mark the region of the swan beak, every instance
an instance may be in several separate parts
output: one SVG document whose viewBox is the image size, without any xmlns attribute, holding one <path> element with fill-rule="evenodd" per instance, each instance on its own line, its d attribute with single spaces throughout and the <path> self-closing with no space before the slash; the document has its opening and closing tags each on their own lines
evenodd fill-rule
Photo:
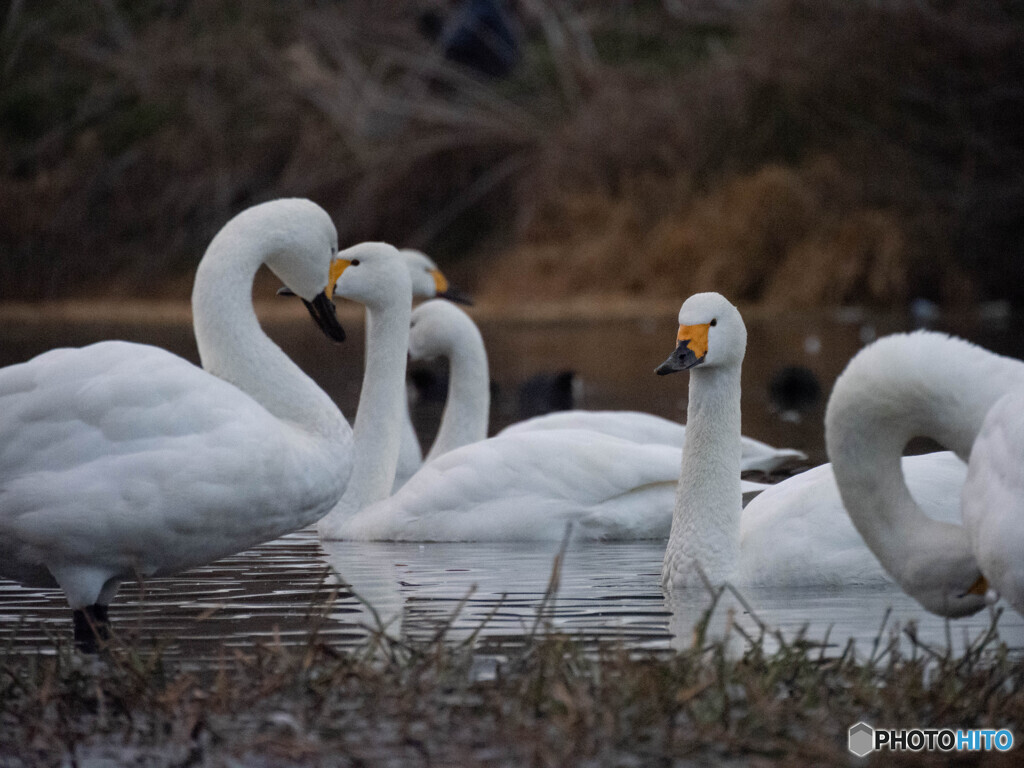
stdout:
<svg viewBox="0 0 1024 768">
<path fill-rule="evenodd" d="M 447 279 L 439 269 L 429 271 L 435 283 L 436 296 L 457 303 L 472 306 L 474 301 L 465 293 L 451 286 Z"/>
<path fill-rule="evenodd" d="M 989 585 L 987 580 L 984 575 L 980 575 L 974 583 L 964 594 L 971 594 L 985 597 L 989 589 Z"/>
<path fill-rule="evenodd" d="M 336 288 L 336 283 L 346 269 L 351 265 L 352 261 L 348 259 L 339 258 L 335 258 L 331 263 L 329 270 L 329 276 L 327 286 L 325 292 L 327 300 L 333 300 L 334 292 Z"/>
<path fill-rule="evenodd" d="M 335 342 L 341 342 L 345 340 L 345 333 L 337 318 L 335 306 L 325 290 L 320 293 L 311 301 L 303 301 L 313 319 L 325 334 Z"/>
<path fill-rule="evenodd" d="M 710 324 L 699 324 L 701 325 L 680 326 L 677 336 L 677 345 L 671 356 L 654 370 L 659 376 L 690 369 L 704 362 L 707 353 Z"/>
</svg>

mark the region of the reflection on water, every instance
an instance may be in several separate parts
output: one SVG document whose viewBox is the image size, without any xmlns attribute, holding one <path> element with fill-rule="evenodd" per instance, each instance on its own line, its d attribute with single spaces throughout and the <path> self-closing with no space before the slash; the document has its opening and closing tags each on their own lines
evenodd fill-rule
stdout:
<svg viewBox="0 0 1024 768">
<path fill-rule="evenodd" d="M 546 601 L 558 545 L 320 542 L 311 528 L 178 577 L 125 586 L 111 610 L 116 629 L 130 633 L 140 645 L 164 645 L 167 654 L 195 662 L 214 661 L 257 643 L 306 644 L 312 636 L 339 649 L 361 647 L 371 630 L 381 627 L 392 637 L 425 641 L 443 631 L 451 643 L 473 638 L 482 653 L 499 653 L 537 631 L 555 631 L 574 635 L 589 647 L 610 639 L 633 649 L 663 650 L 690 647 L 696 625 L 710 605 L 709 595 L 698 591 L 676 593 L 666 599 L 659 584 L 663 546 L 655 542 L 574 545 L 564 554 L 557 591 Z M 758 636 L 758 621 L 781 632 L 788 642 L 799 637 L 828 644 L 830 653 L 839 653 L 852 638 L 861 657 L 868 655 L 890 608 L 884 639 L 914 621 L 921 642 L 944 650 L 948 633 L 957 651 L 990 626 L 987 613 L 950 623 L 925 612 L 895 587 L 886 588 L 743 590 L 746 607 L 727 595 L 715 609 L 707 634 L 720 638 L 733 621 L 751 636 Z M 70 638 L 70 613 L 60 591 L 28 589 L 0 580 L 0 647 L 47 651 Z M 1009 611 L 1000 622 L 1000 637 L 1013 648 L 1024 648 L 1024 619 Z M 732 635 L 734 648 L 740 650 L 739 635 Z"/>
<path fill-rule="evenodd" d="M 425 639 L 450 622 L 449 637 L 460 641 L 478 631 L 481 647 L 496 651 L 534 631 L 551 575 L 556 545 L 321 543 L 306 530 L 175 578 L 124 586 L 111 611 L 116 627 L 132 632 L 138 642 L 166 644 L 170 653 L 201 662 L 259 642 L 306 643 L 314 629 L 321 640 L 343 648 L 360 644 L 377 620 L 343 583 L 375 607 L 390 634 Z M 676 419 L 684 417 L 686 377 L 659 378 L 650 373 L 674 345 L 675 319 L 668 316 L 645 321 L 537 324 L 482 322 L 495 381 L 507 388 L 541 370 L 575 369 L 584 384 L 580 408 L 637 408 Z M 558 592 L 541 617 L 558 631 L 578 634 L 588 645 L 614 638 L 637 650 L 687 646 L 708 602 L 707 594 L 682 593 L 664 599 L 659 584 L 662 543 L 577 544 L 565 554 Z M 799 422 L 783 420 L 769 408 L 767 386 L 773 372 L 786 365 L 802 365 L 815 372 L 825 393 L 865 335 L 901 330 L 901 320 L 834 319 L 822 316 L 748 317 L 749 337 L 743 389 L 744 433 L 764 440 L 805 450 L 814 460 L 823 460 L 822 401 Z M 950 623 L 922 611 L 895 587 L 883 589 L 743 591 L 759 619 L 794 639 L 809 625 L 807 636 L 841 650 L 852 637 L 861 655 L 869 653 L 888 608 L 893 610 L 884 634 L 913 620 L 923 643 L 945 648 L 948 635 L 956 648 L 988 627 L 986 614 Z M 18 362 L 56 345 L 80 345 L 106 338 L 123 338 L 157 344 L 196 360 L 195 347 L 188 325 L 151 323 L 137 328 L 63 322 L 10 325 L 0 340 L 0 366 Z M 352 415 L 358 398 L 362 354 L 360 329 L 349 322 L 350 342 L 334 348 L 318 335 L 306 318 L 270 323 L 269 333 Z M 0 647 L 49 649 L 70 637 L 70 613 L 60 592 L 27 589 L 0 579 Z M 1017 323 L 987 327 L 959 319 L 946 328 L 1003 353 L 1020 354 L 1023 336 Z M 709 632 L 721 633 L 730 620 L 756 635 L 756 623 L 745 607 L 726 597 L 715 612 Z M 1009 611 L 1001 620 L 1001 637 L 1014 648 L 1024 647 L 1024 620 Z M 504 426 L 514 415 L 498 407 L 492 416 L 492 428 Z M 419 420 L 426 439 L 433 414 Z"/>
</svg>

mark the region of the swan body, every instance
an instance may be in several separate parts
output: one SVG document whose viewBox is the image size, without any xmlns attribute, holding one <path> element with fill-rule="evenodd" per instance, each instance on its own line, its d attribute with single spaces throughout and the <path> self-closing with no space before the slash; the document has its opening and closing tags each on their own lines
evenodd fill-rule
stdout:
<svg viewBox="0 0 1024 768">
<path fill-rule="evenodd" d="M 984 586 L 968 528 L 929 520 L 907 489 L 897 461 L 906 443 L 915 436 L 930 436 L 967 462 L 988 413 L 1001 397 L 1024 385 L 1024 363 L 992 353 L 966 341 L 933 332 L 921 331 L 885 337 L 857 353 L 837 380 L 826 411 L 826 442 L 844 505 L 855 527 L 892 577 L 925 608 L 940 615 L 959 616 L 980 610 L 984 605 Z M 976 494 L 984 472 L 980 469 L 968 470 Z"/>
<path fill-rule="evenodd" d="M 508 434 L 536 430 L 559 429 L 588 429 L 640 443 L 654 443 L 680 447 L 685 443 L 686 426 L 665 418 L 646 413 L 633 411 L 596 411 L 572 410 L 552 413 L 522 421 L 505 428 L 501 434 Z M 741 467 L 743 471 L 758 471 L 770 473 L 788 462 L 806 460 L 806 454 L 793 449 L 780 449 L 748 437 L 742 436 Z"/>
<path fill-rule="evenodd" d="M 968 475 L 962 491 L 963 522 L 968 534 L 975 560 L 996 595 L 1004 597 L 1018 613 L 1024 615 L 1024 491 L 1024 390 L 1014 390 L 1004 396 L 989 410 L 971 450 Z"/>
<path fill-rule="evenodd" d="M 426 463 L 397 493 L 353 515 L 336 530 L 339 538 L 362 540 L 447 541 L 542 541 L 562 539 L 569 523 L 576 538 L 595 540 L 660 539 L 668 535 L 681 451 L 671 446 L 640 444 L 587 430 L 540 430 L 491 438 L 458 448 Z M 742 482 L 743 493 L 764 490 L 763 484 Z M 742 486 L 737 469 L 737 489 Z"/>
<path fill-rule="evenodd" d="M 746 330 L 739 312 L 721 294 L 709 293 L 692 295 L 680 308 L 678 344 L 672 356 L 657 371 L 661 374 L 690 369 L 689 420 L 671 530 L 661 577 L 666 588 L 702 586 L 705 580 L 748 585 L 842 585 L 891 581 L 846 516 L 830 466 L 819 467 L 775 484 L 742 509 L 737 481 L 740 458 L 740 373 L 746 345 Z M 904 464 L 923 505 L 939 518 L 956 519 L 957 507 L 950 500 L 966 472 L 962 462 L 947 453 L 905 459 Z"/>
<path fill-rule="evenodd" d="M 352 464 L 352 431 L 332 401 L 259 328 L 250 297 L 253 276 L 264 262 L 309 305 L 319 322 L 337 324 L 326 293 L 338 236 L 326 212 L 307 200 L 278 200 L 246 210 L 227 223 L 211 243 L 198 269 L 193 296 L 194 325 L 204 370 L 160 348 L 118 341 L 105 342 L 78 349 L 57 349 L 0 371 L 0 574 L 31 586 L 60 586 L 73 609 L 95 608 L 94 618 L 102 619 L 122 580 L 169 574 L 217 559 L 311 523 L 332 507 L 345 487 Z"/>
</svg>

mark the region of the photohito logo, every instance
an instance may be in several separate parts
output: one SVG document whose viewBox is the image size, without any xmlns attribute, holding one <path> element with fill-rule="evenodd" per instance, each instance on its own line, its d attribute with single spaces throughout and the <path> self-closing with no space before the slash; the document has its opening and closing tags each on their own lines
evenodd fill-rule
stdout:
<svg viewBox="0 0 1024 768">
<path fill-rule="evenodd" d="M 848 750 L 858 757 L 863 757 L 874 751 L 884 749 L 899 751 L 988 751 L 992 750 L 1007 751 L 1013 747 L 1014 735 L 1007 729 L 996 730 L 908 729 L 876 729 L 864 722 L 859 722 L 848 729 Z"/>
</svg>

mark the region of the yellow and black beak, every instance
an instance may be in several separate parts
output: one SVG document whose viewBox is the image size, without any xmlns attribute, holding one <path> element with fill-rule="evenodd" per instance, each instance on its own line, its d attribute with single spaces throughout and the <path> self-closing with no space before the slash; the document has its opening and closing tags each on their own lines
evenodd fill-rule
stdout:
<svg viewBox="0 0 1024 768">
<path fill-rule="evenodd" d="M 708 348 L 708 337 L 710 324 L 700 324 L 698 325 L 680 326 L 677 336 L 677 345 L 671 356 L 654 371 L 659 375 L 664 375 L 690 369 L 704 362 Z"/>
<path fill-rule="evenodd" d="M 333 259 L 329 269 L 329 281 L 325 289 L 321 292 L 311 301 L 302 300 L 313 319 L 324 333 L 335 342 L 342 342 L 346 338 L 344 330 L 337 318 L 335 306 L 332 299 L 336 282 L 344 270 L 352 262 L 342 259 Z M 283 296 L 292 296 L 296 295 L 291 289 L 286 286 L 278 289 L 277 294 Z"/>
<path fill-rule="evenodd" d="M 451 286 L 447 279 L 439 269 L 433 269 L 430 272 L 435 284 L 436 296 L 457 303 L 472 306 L 473 302 L 471 298 L 465 293 Z"/>
</svg>

